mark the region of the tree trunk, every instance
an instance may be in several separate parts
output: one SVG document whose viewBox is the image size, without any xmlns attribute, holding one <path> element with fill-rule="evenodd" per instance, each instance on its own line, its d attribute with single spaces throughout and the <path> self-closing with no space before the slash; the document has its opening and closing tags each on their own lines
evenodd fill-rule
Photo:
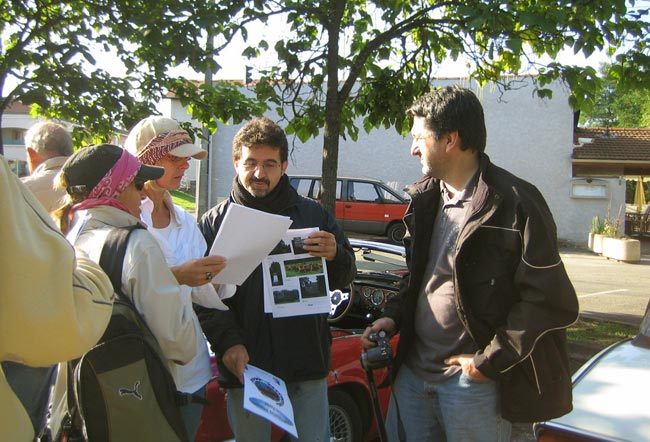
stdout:
<svg viewBox="0 0 650 442">
<path fill-rule="evenodd" d="M 326 120 L 324 132 L 322 168 L 322 186 L 321 203 L 325 209 L 334 216 L 335 214 L 336 192 L 336 183 L 338 167 L 339 140 L 340 120 L 337 114 L 333 116 L 328 107 L 328 112 L 326 116 Z"/>
<path fill-rule="evenodd" d="M 338 61 L 339 53 L 339 40 L 340 26 L 345 4 L 345 0 L 332 0 L 330 9 L 331 13 L 327 28 L 328 37 L 327 64 L 327 75 L 326 112 L 324 132 L 322 167 L 322 188 L 321 203 L 326 210 L 335 216 L 336 191 L 336 181 L 338 168 L 339 136 L 341 127 L 340 114 L 343 102 L 339 96 L 338 85 L 339 65 Z"/>
</svg>

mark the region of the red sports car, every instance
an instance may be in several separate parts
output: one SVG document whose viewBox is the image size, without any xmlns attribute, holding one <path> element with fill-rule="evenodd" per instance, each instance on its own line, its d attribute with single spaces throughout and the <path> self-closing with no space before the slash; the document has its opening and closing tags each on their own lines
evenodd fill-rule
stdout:
<svg viewBox="0 0 650 442">
<path fill-rule="evenodd" d="M 397 295 L 398 286 L 406 271 L 404 247 L 376 242 L 350 239 L 352 246 L 355 250 L 358 270 L 354 282 L 344 292 L 336 291 L 331 293 L 332 311 L 330 318 L 331 331 L 333 339 L 330 372 L 328 376 L 331 441 L 359 442 L 376 439 L 379 434 L 373 411 L 374 402 L 366 370 L 362 367 L 360 359 L 361 352 L 360 337 L 366 326 L 379 316 L 389 298 Z M 201 424 L 195 442 L 213 442 L 234 439 L 227 418 L 225 393 L 214 378 L 207 386 L 207 398 L 213 404 L 204 409 Z M 372 371 L 377 389 L 377 397 L 384 419 L 387 408 L 390 391 L 387 380 L 388 368 L 379 368 Z M 283 440 L 284 434 L 280 429 L 273 427 L 273 441 Z M 396 348 L 399 337 L 395 336 L 390 341 L 392 348 Z M 216 375 L 216 363 L 212 367 Z"/>
</svg>

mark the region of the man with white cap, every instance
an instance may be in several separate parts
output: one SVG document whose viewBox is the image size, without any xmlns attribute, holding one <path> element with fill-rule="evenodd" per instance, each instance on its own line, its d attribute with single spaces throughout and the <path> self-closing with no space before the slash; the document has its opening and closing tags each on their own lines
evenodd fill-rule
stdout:
<svg viewBox="0 0 650 442">
<path fill-rule="evenodd" d="M 187 131 L 183 130 L 175 120 L 159 116 L 150 116 L 140 121 L 130 132 L 124 146 L 144 164 L 162 167 L 166 170 L 161 178 L 147 182 L 145 186 L 146 197 L 141 203 L 141 218 L 161 246 L 167 263 L 183 289 L 182 294 L 185 302 L 223 310 L 228 309 L 221 301 L 216 289 L 211 283 L 212 278 L 226 266 L 224 257 L 214 256 L 204 257 L 207 247 L 204 238 L 191 214 L 173 203 L 169 191 L 178 189 L 192 157 L 198 160 L 206 158 L 207 152 L 195 144 Z M 205 386 L 212 375 L 207 344 L 195 314 L 194 319 L 200 337 L 195 358 L 187 364 L 177 369 L 175 379 L 177 388 L 181 391 L 205 396 Z M 194 440 L 200 421 L 203 406 L 193 402 L 181 408 L 190 440 Z"/>
</svg>

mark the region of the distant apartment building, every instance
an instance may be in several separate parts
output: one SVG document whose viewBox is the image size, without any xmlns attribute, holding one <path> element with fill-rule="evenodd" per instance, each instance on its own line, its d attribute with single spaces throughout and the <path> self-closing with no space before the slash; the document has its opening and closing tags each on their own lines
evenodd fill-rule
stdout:
<svg viewBox="0 0 650 442">
<path fill-rule="evenodd" d="M 4 155 L 14 172 L 20 177 L 30 174 L 27 165 L 27 158 L 25 148 L 24 137 L 26 130 L 40 120 L 30 116 L 30 107 L 18 102 L 14 102 L 4 111 L 1 130 L 2 136 Z"/>
</svg>

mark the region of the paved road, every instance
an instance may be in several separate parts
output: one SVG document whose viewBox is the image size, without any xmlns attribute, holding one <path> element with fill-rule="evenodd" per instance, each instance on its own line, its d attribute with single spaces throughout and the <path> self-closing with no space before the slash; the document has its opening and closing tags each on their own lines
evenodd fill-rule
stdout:
<svg viewBox="0 0 650 442">
<path fill-rule="evenodd" d="M 614 261 L 584 250 L 562 250 L 561 256 L 578 295 L 580 306 L 581 314 L 585 316 L 625 323 L 639 326 L 650 297 L 650 239 L 643 240 L 642 258 L 639 263 L 629 263 Z"/>
</svg>

